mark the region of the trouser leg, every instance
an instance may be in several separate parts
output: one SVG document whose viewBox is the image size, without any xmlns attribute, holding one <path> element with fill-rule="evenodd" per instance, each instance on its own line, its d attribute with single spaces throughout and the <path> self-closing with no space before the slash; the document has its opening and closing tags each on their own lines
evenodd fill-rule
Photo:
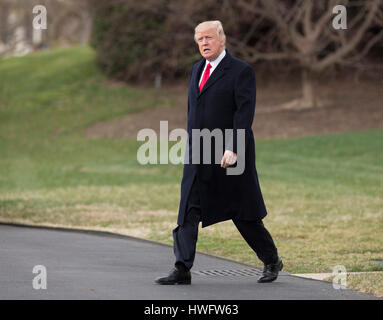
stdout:
<svg viewBox="0 0 383 320">
<path fill-rule="evenodd" d="M 176 260 L 175 265 L 178 266 L 183 266 L 187 268 L 187 269 L 191 269 L 193 265 L 195 256 L 197 239 L 198 237 L 198 229 L 199 223 L 201 219 L 201 209 L 199 200 L 198 187 L 198 183 L 197 178 L 195 178 L 190 193 L 188 201 L 187 209 L 187 213 L 184 220 L 183 224 L 176 227 L 173 231 L 173 235 L 174 245 L 173 247 Z"/>
<path fill-rule="evenodd" d="M 263 224 L 262 220 L 252 221 L 248 221 L 236 219 L 233 219 L 233 221 L 242 236 L 248 244 L 253 250 L 257 255 L 260 260 L 265 264 L 275 263 L 278 258 L 278 254 L 277 249 L 272 238 L 270 234 Z"/>
<path fill-rule="evenodd" d="M 199 210 L 193 207 L 187 214 L 183 225 L 177 226 L 173 231 L 174 248 L 174 252 L 176 259 L 175 265 L 184 265 L 187 269 L 191 269 L 193 265 L 195 256 L 197 239 L 198 237 L 198 228 L 200 217 Z"/>
</svg>

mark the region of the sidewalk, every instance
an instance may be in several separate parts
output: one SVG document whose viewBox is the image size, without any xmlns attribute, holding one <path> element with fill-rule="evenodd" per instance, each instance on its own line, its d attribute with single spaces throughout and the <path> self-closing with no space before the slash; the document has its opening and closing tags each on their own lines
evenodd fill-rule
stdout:
<svg viewBox="0 0 383 320">
<path fill-rule="evenodd" d="M 269 299 L 378 299 L 374 296 L 349 290 L 334 290 L 331 283 L 297 277 L 282 272 L 275 282 L 267 284 L 258 284 L 256 280 L 261 271 L 250 266 L 203 254 L 197 252 L 195 265 L 192 270 L 192 286 L 161 286 L 154 283 L 156 277 L 166 275 L 172 266 L 174 260 L 172 247 L 152 242 L 128 237 L 104 233 L 14 226 L 0 224 L 0 255 L 1 259 L 0 278 L 0 299 L 142 299 L 146 300 L 169 299 L 225 299 L 229 300 L 244 299 L 248 300 Z M 46 266 L 47 276 L 47 289 L 34 290 L 32 286 L 33 278 L 38 275 L 31 272 L 36 265 Z"/>
</svg>

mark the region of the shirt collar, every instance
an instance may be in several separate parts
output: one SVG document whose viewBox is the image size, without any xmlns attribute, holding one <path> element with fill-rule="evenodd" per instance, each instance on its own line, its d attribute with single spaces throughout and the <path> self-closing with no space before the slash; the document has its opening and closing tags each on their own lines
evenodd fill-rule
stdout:
<svg viewBox="0 0 383 320">
<path fill-rule="evenodd" d="M 226 55 L 226 51 L 225 48 L 215 60 L 211 61 L 206 60 L 206 64 L 205 64 L 206 66 L 209 62 L 211 65 L 213 70 L 214 69 L 215 69 L 221 61 L 225 56 Z"/>
</svg>

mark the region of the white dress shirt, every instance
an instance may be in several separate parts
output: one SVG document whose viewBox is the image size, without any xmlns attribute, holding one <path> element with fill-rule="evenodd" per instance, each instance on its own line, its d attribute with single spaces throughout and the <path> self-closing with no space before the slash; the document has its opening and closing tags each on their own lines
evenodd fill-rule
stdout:
<svg viewBox="0 0 383 320">
<path fill-rule="evenodd" d="M 203 76 L 204 73 L 208 63 L 210 63 L 211 67 L 210 69 L 210 73 L 209 77 L 210 77 L 215 69 L 221 61 L 225 56 L 226 54 L 226 50 L 224 49 L 221 53 L 214 61 L 208 61 L 207 59 L 199 81 L 199 87 L 202 80 Z"/>
</svg>

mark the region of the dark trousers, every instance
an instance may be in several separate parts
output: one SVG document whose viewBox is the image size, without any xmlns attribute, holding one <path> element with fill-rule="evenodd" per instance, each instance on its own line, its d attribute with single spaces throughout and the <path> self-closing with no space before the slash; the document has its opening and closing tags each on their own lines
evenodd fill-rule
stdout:
<svg viewBox="0 0 383 320">
<path fill-rule="evenodd" d="M 198 237 L 198 226 L 201 219 L 201 210 L 198 189 L 198 179 L 196 177 L 193 183 L 189 197 L 187 207 L 187 213 L 183 225 L 179 225 L 173 230 L 174 252 L 176 259 L 175 265 L 185 267 L 190 270 L 193 265 L 195 256 L 197 239 Z M 254 221 L 248 221 L 236 219 L 232 219 L 235 225 L 244 239 L 257 255 L 260 260 L 265 264 L 275 263 L 277 261 L 278 257 L 277 249 L 270 234 L 264 226 L 262 220 Z"/>
</svg>

